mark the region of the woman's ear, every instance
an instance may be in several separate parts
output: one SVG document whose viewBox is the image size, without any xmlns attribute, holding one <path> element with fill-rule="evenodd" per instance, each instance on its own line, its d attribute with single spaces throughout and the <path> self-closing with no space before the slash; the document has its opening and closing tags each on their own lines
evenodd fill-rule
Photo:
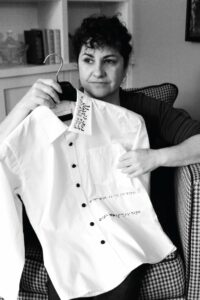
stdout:
<svg viewBox="0 0 200 300">
<path fill-rule="evenodd" d="M 126 85 L 127 76 L 128 68 L 129 67 L 126 67 L 123 72 L 123 78 L 121 84 L 122 87 Z"/>
<path fill-rule="evenodd" d="M 123 79 L 121 83 L 121 85 L 123 88 L 126 84 L 127 76 L 127 74 L 126 74 Z"/>
</svg>

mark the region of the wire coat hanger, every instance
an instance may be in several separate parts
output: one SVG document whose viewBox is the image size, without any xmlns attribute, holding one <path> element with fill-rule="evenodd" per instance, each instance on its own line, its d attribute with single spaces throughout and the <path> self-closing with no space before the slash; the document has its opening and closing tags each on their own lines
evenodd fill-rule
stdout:
<svg viewBox="0 0 200 300">
<path fill-rule="evenodd" d="M 56 77 L 56 81 L 61 87 L 62 91 L 61 95 L 60 93 L 58 93 L 60 100 L 64 100 L 65 96 L 65 92 L 64 87 L 70 83 L 66 82 L 59 82 L 59 73 L 61 70 L 63 66 L 63 58 L 59 55 L 56 53 L 52 53 L 48 55 L 47 55 L 44 60 L 43 63 L 45 64 L 48 58 L 53 55 L 59 57 L 60 61 L 60 65 L 57 71 L 55 77 Z M 72 113 L 67 114 L 61 115 L 58 116 L 61 121 L 66 121 L 71 120 L 73 116 Z"/>
<path fill-rule="evenodd" d="M 59 78 L 58 75 L 59 77 L 59 72 L 60 72 L 62 68 L 64 63 L 63 60 L 62 56 L 56 53 L 52 53 L 48 54 L 45 58 L 43 62 L 45 64 L 49 57 L 53 55 L 58 57 L 60 60 L 60 65 L 55 76 L 56 77 L 56 81 L 59 82 Z"/>
<path fill-rule="evenodd" d="M 60 65 L 57 71 L 55 76 L 56 78 L 56 82 L 60 84 L 62 91 L 62 93 L 58 93 L 59 97 L 61 101 L 67 99 L 72 101 L 76 101 L 77 93 L 76 94 L 76 89 L 72 86 L 70 82 L 66 81 L 59 82 L 59 74 L 64 64 L 62 56 L 56 53 L 51 53 L 47 55 L 44 60 L 43 63 L 46 63 L 47 59 L 51 56 L 53 55 L 59 57 L 60 61 Z"/>
</svg>

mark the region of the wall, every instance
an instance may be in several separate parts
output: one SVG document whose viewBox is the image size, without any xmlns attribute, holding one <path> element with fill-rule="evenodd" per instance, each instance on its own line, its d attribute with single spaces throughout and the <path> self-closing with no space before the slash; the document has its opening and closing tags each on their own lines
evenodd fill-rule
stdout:
<svg viewBox="0 0 200 300">
<path fill-rule="evenodd" d="M 176 83 L 179 89 L 179 95 L 174 106 L 185 108 L 195 119 L 200 119 L 200 43 L 185 42 L 186 0 L 135 0 L 134 15 L 134 29 L 135 51 L 135 58 L 136 60 L 133 73 L 134 82 L 133 86 L 141 86 L 151 84 L 161 83 L 166 81 Z"/>
</svg>

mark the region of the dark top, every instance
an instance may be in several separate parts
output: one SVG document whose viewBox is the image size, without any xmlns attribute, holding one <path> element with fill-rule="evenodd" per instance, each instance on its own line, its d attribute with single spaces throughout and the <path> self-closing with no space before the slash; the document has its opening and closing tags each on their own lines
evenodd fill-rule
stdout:
<svg viewBox="0 0 200 300">
<path fill-rule="evenodd" d="M 120 90 L 120 105 L 139 114 L 144 118 L 149 136 L 150 146 L 152 149 L 156 149 L 178 144 L 190 137 L 196 134 L 200 134 L 200 122 L 191 119 L 188 113 L 181 109 L 176 109 L 170 104 L 163 101 L 152 98 L 140 93 L 135 93 L 132 91 L 126 91 Z M 174 173 L 173 168 L 160 167 L 151 172 L 151 185 L 150 195 L 152 203 L 162 227 L 172 240 L 177 247 L 180 243 L 177 222 L 176 210 L 175 206 L 176 204 L 174 188 Z"/>
<path fill-rule="evenodd" d="M 188 113 L 182 109 L 175 108 L 170 104 L 147 96 L 141 93 L 136 93 L 129 91 L 120 90 L 120 105 L 128 109 L 141 115 L 144 119 L 146 124 L 147 130 L 149 136 L 151 148 L 155 148 L 173 145 L 177 145 L 188 138 L 196 134 L 200 134 L 200 122 L 192 119 Z"/>
</svg>

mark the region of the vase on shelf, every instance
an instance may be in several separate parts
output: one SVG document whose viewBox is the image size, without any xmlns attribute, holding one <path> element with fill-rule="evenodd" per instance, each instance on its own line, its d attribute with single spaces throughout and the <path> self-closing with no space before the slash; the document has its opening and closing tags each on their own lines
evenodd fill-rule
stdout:
<svg viewBox="0 0 200 300">
<path fill-rule="evenodd" d="M 12 30 L 8 30 L 5 39 L 2 38 L 2 34 L 1 33 L 0 46 L 0 50 L 1 64 L 6 65 L 20 65 L 25 63 L 25 56 L 27 49 L 27 45 L 24 45 L 26 44 L 20 41 L 19 41 L 13 37 L 13 32 Z"/>
</svg>

